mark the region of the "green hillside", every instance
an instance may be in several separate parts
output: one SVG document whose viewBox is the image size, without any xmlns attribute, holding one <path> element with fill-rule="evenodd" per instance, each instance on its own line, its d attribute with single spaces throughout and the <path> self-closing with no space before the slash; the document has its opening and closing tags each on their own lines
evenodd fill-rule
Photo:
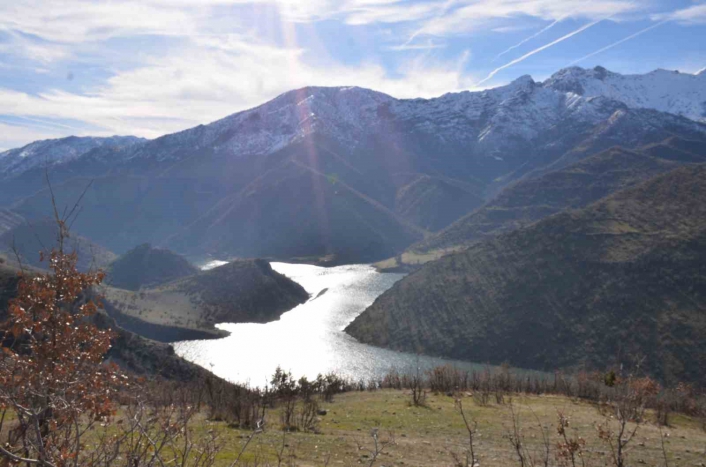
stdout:
<svg viewBox="0 0 706 467">
<path fill-rule="evenodd" d="M 706 383 L 706 249 L 706 167 L 697 166 L 678 169 L 607 198 L 580 211 L 565 211 L 528 227 L 475 244 L 466 251 L 430 263 L 393 286 L 347 328 L 349 333 L 363 342 L 403 350 L 436 354 L 480 362 L 503 363 L 545 370 L 583 366 L 601 369 L 614 364 L 633 364 L 644 357 L 643 368 L 667 382 L 686 380 Z"/>
</svg>

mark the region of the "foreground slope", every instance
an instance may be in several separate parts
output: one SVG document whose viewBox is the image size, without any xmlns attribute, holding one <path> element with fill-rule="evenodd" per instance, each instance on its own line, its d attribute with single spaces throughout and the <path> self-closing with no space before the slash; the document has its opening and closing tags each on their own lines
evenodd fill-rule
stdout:
<svg viewBox="0 0 706 467">
<path fill-rule="evenodd" d="M 169 341 L 219 336 L 213 325 L 224 322 L 251 322 L 264 323 L 278 319 L 281 314 L 308 300 L 308 293 L 298 284 L 273 270 L 268 262 L 261 260 L 239 260 L 156 287 L 142 289 L 138 292 L 106 287 L 103 293 L 108 303 L 108 309 L 121 326 L 156 340 Z"/>
<path fill-rule="evenodd" d="M 602 369 L 611 364 L 633 364 L 635 359 L 645 357 L 643 368 L 666 381 L 687 380 L 706 384 L 706 249 L 706 167 L 698 166 L 681 168 L 611 196 L 580 211 L 563 212 L 531 226 L 475 244 L 463 253 L 453 254 L 427 265 L 394 285 L 348 327 L 346 331 L 363 342 L 403 350 L 435 354 L 482 362 L 508 362 L 516 366 L 549 370 L 582 365 Z"/>
<path fill-rule="evenodd" d="M 116 332 L 116 337 L 106 359 L 116 362 L 126 369 L 139 375 L 156 376 L 175 380 L 186 381 L 203 380 L 212 376 L 208 371 L 177 356 L 171 346 L 145 338 L 122 328 L 110 317 L 104 311 L 99 311 L 93 318 L 95 324 L 100 328 L 109 328 Z M 0 254 L 0 321 L 4 321 L 7 317 L 7 313 L 9 301 L 16 296 L 20 269 L 18 264 L 11 259 Z M 30 274 L 32 270 L 24 270 Z"/>
</svg>

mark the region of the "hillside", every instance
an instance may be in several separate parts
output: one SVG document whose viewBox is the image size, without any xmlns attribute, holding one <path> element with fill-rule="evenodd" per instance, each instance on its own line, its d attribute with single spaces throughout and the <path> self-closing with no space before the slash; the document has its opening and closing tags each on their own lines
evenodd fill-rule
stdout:
<svg viewBox="0 0 706 467">
<path fill-rule="evenodd" d="M 57 242 L 58 229 L 54 220 L 46 219 L 35 221 L 23 221 L 0 235 L 0 251 L 14 258 L 16 250 L 24 264 L 46 269 L 47 266 L 45 262 L 40 261 L 40 252 L 45 251 Z M 103 269 L 116 258 L 115 254 L 103 247 L 80 235 L 73 234 L 66 240 L 65 251 L 70 252 L 74 251 L 78 253 L 78 261 L 77 266 L 79 270 L 84 271 L 91 269 Z"/>
<path fill-rule="evenodd" d="M 706 143 L 671 138 L 662 142 L 646 146 L 632 151 L 616 147 L 582 160 L 569 166 L 535 178 L 522 179 L 506 188 L 484 206 L 458 220 L 442 231 L 410 247 L 409 251 L 416 254 L 428 254 L 437 250 L 451 250 L 466 246 L 493 235 L 525 226 L 566 209 L 581 208 L 610 194 L 645 181 L 654 176 L 671 170 L 682 164 L 706 162 Z"/>
<path fill-rule="evenodd" d="M 0 208 L 0 235 L 22 224 L 24 220 L 21 216 L 8 209 Z"/>
<path fill-rule="evenodd" d="M 109 265 L 106 272 L 106 283 L 114 287 L 130 290 L 137 290 L 144 287 L 151 287 L 198 273 L 198 269 L 181 256 L 165 249 L 155 248 L 148 244 L 144 244 L 136 247 L 118 258 Z"/>
<path fill-rule="evenodd" d="M 119 364 L 124 368 L 139 375 L 156 376 L 182 381 L 190 381 L 212 377 L 206 370 L 175 355 L 171 346 L 147 339 L 122 328 L 102 310 L 93 317 L 95 324 L 101 328 L 110 328 L 118 334 L 106 358 Z M 6 319 L 9 300 L 15 297 L 19 280 L 17 264 L 10 258 L 6 258 L 0 255 L 0 322 Z"/>
<path fill-rule="evenodd" d="M 354 87 L 308 87 L 287 92 L 259 106 L 210 123 L 148 141 L 131 141 L 121 145 L 103 144 L 84 152 L 80 141 L 60 141 L 67 147 L 77 147 L 70 157 L 56 158 L 49 171 L 60 208 L 73 204 L 90 181 L 92 186 L 82 201 L 83 212 L 73 227 L 77 232 L 120 254 L 147 241 L 186 255 L 237 257 L 269 257 L 282 260 L 329 257 L 333 263 L 370 262 L 393 256 L 483 205 L 509 184 L 560 169 L 617 145 L 632 150 L 673 137 L 706 142 L 706 128 L 684 100 L 706 91 L 703 75 L 654 75 L 623 76 L 605 71 L 570 69 L 543 83 L 526 76 L 500 87 L 479 92 L 450 93 L 434 99 L 398 99 L 371 90 Z M 18 167 L 0 171 L 0 205 L 32 221 L 46 216 L 49 198 L 42 161 L 56 152 L 40 145 L 26 154 Z M 651 99 L 638 100 L 641 93 Z"/>
<path fill-rule="evenodd" d="M 308 300 L 309 296 L 301 286 L 273 270 L 267 261 L 259 260 L 240 260 L 156 287 L 135 292 L 108 287 L 102 292 L 109 304 L 109 311 L 121 326 L 154 339 L 168 341 L 221 336 L 221 332 L 214 329 L 214 324 L 225 322 L 251 322 L 264 323 L 278 319 L 281 314 Z"/>
<path fill-rule="evenodd" d="M 393 286 L 347 328 L 347 332 L 363 342 L 395 349 L 441 355 L 474 361 L 497 363 L 508 362 L 514 366 L 547 370 L 583 366 L 600 369 L 616 364 L 634 365 L 636 360 L 645 356 L 643 368 L 668 383 L 685 380 L 706 385 L 706 294 L 706 166 L 683 167 L 616 194 L 581 210 L 563 212 L 535 224 L 473 245 L 466 251 L 429 263 Z"/>
</svg>

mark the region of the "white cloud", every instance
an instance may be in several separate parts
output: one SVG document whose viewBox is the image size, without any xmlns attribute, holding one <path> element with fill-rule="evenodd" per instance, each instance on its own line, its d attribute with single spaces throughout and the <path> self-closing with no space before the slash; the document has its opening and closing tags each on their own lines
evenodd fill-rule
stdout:
<svg viewBox="0 0 706 467">
<path fill-rule="evenodd" d="M 402 64 L 393 78 L 380 64 L 367 63 L 357 66 L 334 64 L 312 66 L 305 62 L 303 49 L 284 49 L 260 43 L 253 43 L 237 36 L 222 39 L 202 36 L 194 46 L 173 55 L 149 58 L 140 68 L 114 75 L 105 85 L 80 95 L 53 89 L 36 95 L 0 88 L 0 107 L 5 115 L 78 120 L 103 129 L 108 133 L 154 137 L 218 119 L 237 111 L 258 105 L 285 91 L 309 85 L 356 85 L 375 89 L 399 97 L 429 97 L 468 88 L 474 81 L 461 70 L 469 57 L 468 51 L 455 61 L 439 62 L 425 56 L 418 56 Z"/>
<path fill-rule="evenodd" d="M 0 53 L 24 57 L 44 63 L 49 63 L 68 58 L 72 55 L 67 47 L 58 44 L 48 43 L 44 43 L 27 38 L 13 31 L 6 31 L 10 38 L 9 42 L 0 44 Z"/>
<path fill-rule="evenodd" d="M 430 40 L 424 43 L 412 44 L 407 43 L 399 45 L 391 46 L 387 47 L 386 50 L 401 51 L 424 50 L 436 49 L 440 48 L 444 48 L 447 46 L 444 44 L 438 44 Z"/>
<path fill-rule="evenodd" d="M 199 18 L 199 10 L 189 10 L 165 4 L 161 5 L 152 5 L 134 0 L 125 1 L 99 2 L 88 0 L 24 0 L 20 2 L 0 2 L 0 28 L 18 31 L 60 43 L 79 43 L 91 40 L 101 40 L 120 35 L 153 33 L 160 34 L 182 35 L 195 32 L 195 23 Z"/>
<path fill-rule="evenodd" d="M 687 8 L 674 11 L 670 13 L 653 15 L 652 18 L 655 20 L 671 20 L 676 21 L 682 24 L 692 25 L 699 24 L 706 24 L 706 4 L 699 4 Z"/>
<path fill-rule="evenodd" d="M 0 121 L 0 135 L 4 135 L 0 139 L 0 152 L 13 148 L 22 146 L 30 142 L 43 139 L 51 139 L 66 136 L 63 132 L 53 129 L 37 127 L 30 127 L 10 124 Z"/>
<path fill-rule="evenodd" d="M 488 22 L 494 20 L 521 17 L 532 17 L 552 21 L 570 17 L 593 20 L 635 11 L 641 8 L 638 3 L 626 0 L 594 0 L 590 1 L 580 0 L 478 0 L 451 11 L 447 14 L 429 20 L 422 29 L 423 33 L 435 35 L 440 35 L 471 32 L 487 28 Z"/>
</svg>

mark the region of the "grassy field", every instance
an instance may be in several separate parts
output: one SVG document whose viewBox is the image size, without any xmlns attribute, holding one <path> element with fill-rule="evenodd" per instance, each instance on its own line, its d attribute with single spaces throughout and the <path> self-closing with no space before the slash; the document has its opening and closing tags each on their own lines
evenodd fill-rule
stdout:
<svg viewBox="0 0 706 467">
<path fill-rule="evenodd" d="M 371 465 L 373 444 L 370 430 L 377 429 L 379 441 L 395 440 L 387 446 L 374 464 L 378 466 L 455 466 L 453 453 L 462 453 L 469 442 L 463 421 L 456 408 L 454 398 L 443 395 L 429 395 L 426 407 L 413 407 L 408 391 L 384 390 L 373 392 L 355 392 L 338 395 L 333 402 L 321 405 L 329 412 L 320 418 L 318 433 L 283 433 L 280 429 L 278 411 L 268 413 L 265 431 L 252 437 L 238 465 L 279 465 L 278 453 L 282 459 L 281 465 L 320 466 L 346 466 Z M 552 452 L 549 465 L 559 465 L 553 453 L 560 439 L 556 429 L 558 411 L 562 411 L 570 420 L 568 431 L 570 437 L 581 437 L 586 440 L 584 460 L 588 466 L 612 465 L 608 447 L 598 438 L 596 426 L 605 420 L 595 405 L 558 396 L 512 396 L 512 407 L 519 416 L 522 436 L 529 455 L 534 457 L 533 465 L 544 465 L 540 455 L 543 448 L 541 424 L 551 445 Z M 668 427 L 658 427 L 653 421 L 649 420 L 641 426 L 627 450 L 628 465 L 665 466 L 660 433 L 666 435 L 664 444 L 669 466 L 706 466 L 706 435 L 698 421 L 682 416 L 673 416 Z M 507 397 L 504 404 L 497 404 L 494 400 L 486 406 L 479 406 L 467 393 L 462 399 L 466 414 L 477 422 L 476 452 L 481 466 L 510 466 L 519 464 L 507 435 L 512 429 L 512 417 Z M 229 428 L 222 423 L 205 421 L 199 430 L 218 430 L 224 447 L 219 456 L 219 465 L 231 465 L 251 435 L 251 431 Z"/>
</svg>

